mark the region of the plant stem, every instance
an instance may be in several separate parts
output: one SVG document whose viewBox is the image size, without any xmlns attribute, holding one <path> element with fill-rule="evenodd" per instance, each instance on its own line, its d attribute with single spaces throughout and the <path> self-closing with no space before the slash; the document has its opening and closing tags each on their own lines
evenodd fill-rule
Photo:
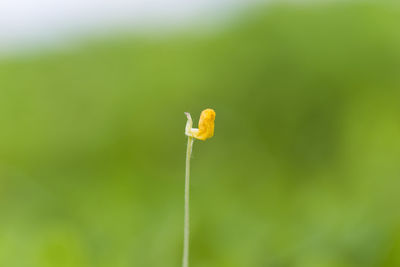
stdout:
<svg viewBox="0 0 400 267">
<path fill-rule="evenodd" d="M 192 151 L 193 143 L 193 137 L 188 136 L 188 139 L 186 157 L 186 161 L 185 182 L 185 201 L 184 222 L 184 235 L 183 256 L 183 261 L 182 266 L 184 267 L 188 267 L 189 265 L 189 227 L 190 223 L 189 218 L 189 200 L 190 178 L 190 160 Z"/>
</svg>

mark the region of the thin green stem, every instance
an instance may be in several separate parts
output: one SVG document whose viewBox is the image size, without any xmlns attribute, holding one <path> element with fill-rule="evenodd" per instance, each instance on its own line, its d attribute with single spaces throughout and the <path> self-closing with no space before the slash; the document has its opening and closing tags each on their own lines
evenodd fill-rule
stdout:
<svg viewBox="0 0 400 267">
<path fill-rule="evenodd" d="M 193 137 L 188 136 L 188 139 L 186 157 L 186 162 L 185 183 L 185 201 L 184 222 L 184 234 L 183 255 L 183 261 L 182 266 L 184 267 L 188 267 L 189 265 L 189 227 L 190 223 L 189 218 L 189 206 L 190 172 L 190 160 L 192 151 L 193 143 Z"/>
</svg>

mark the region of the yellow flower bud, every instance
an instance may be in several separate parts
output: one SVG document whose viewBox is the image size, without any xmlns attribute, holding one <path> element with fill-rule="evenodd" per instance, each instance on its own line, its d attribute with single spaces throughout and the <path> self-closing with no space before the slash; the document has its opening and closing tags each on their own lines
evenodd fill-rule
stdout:
<svg viewBox="0 0 400 267">
<path fill-rule="evenodd" d="M 194 137 L 200 140 L 205 140 L 212 137 L 214 134 L 214 129 L 215 111 L 212 109 L 207 109 L 202 111 L 199 122 L 199 130 L 197 134 Z"/>
<path fill-rule="evenodd" d="M 212 109 L 207 109 L 202 111 L 199 122 L 199 127 L 198 129 L 194 128 L 190 128 L 192 127 L 192 120 L 189 113 L 186 113 L 188 120 L 186 128 L 186 135 L 190 136 L 203 141 L 207 139 L 212 137 L 214 135 L 214 131 L 215 111 Z"/>
</svg>

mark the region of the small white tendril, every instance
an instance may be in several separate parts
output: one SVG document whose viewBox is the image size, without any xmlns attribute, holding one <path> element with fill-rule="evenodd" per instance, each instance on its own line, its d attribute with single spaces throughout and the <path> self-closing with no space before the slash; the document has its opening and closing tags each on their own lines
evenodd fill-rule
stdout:
<svg viewBox="0 0 400 267">
<path fill-rule="evenodd" d="M 193 122 L 190 113 L 186 112 L 185 113 L 186 117 L 187 115 L 187 121 L 185 130 L 185 134 L 189 137 L 195 137 L 199 130 L 196 128 L 192 128 L 193 126 Z"/>
</svg>

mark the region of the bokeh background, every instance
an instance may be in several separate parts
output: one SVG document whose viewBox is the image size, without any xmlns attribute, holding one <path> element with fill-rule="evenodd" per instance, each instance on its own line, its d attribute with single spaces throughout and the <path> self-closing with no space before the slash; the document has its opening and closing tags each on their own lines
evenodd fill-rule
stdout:
<svg viewBox="0 0 400 267">
<path fill-rule="evenodd" d="M 183 234 L 184 169 L 186 142 L 184 131 L 186 120 L 183 112 L 188 111 L 197 120 L 202 109 L 212 107 L 217 112 L 215 137 L 206 142 L 195 141 L 192 162 L 191 201 L 191 267 L 301 267 L 400 266 L 400 6 L 394 1 L 312 1 L 239 4 L 205 9 L 190 22 L 184 18 L 194 18 L 198 6 L 165 27 L 175 16 L 148 16 L 147 22 L 160 18 L 158 24 L 134 23 L 124 19 L 122 24 L 112 24 L 119 11 L 111 9 L 112 19 L 89 20 L 59 19 L 76 25 L 63 32 L 56 19 L 50 31 L 27 35 L 3 16 L 0 69 L 0 267 L 125 267 L 180 266 Z M 39 2 L 42 13 L 52 12 L 52 7 Z M 58 16 L 54 16 L 34 28 L 40 30 Z"/>
</svg>

